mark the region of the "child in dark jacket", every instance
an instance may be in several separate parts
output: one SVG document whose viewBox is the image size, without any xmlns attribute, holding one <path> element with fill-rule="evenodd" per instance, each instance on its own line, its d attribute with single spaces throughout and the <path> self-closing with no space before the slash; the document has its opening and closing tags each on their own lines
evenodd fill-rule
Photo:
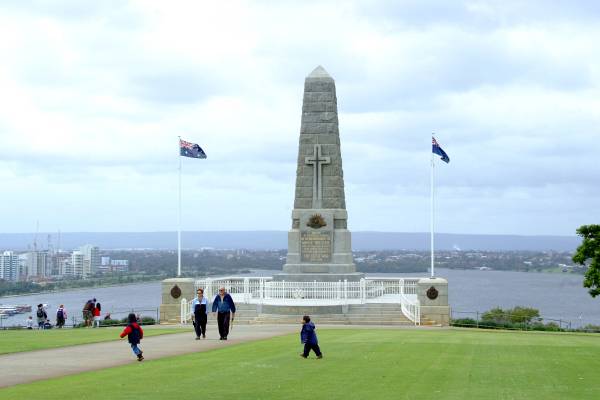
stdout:
<svg viewBox="0 0 600 400">
<path fill-rule="evenodd" d="M 130 343 L 133 353 L 137 356 L 139 362 L 144 359 L 142 350 L 137 347 L 143 337 L 143 332 L 142 327 L 138 325 L 136 316 L 133 312 L 128 315 L 128 324 L 120 335 L 121 338 L 124 338 L 127 334 L 128 338 L 128 342 Z"/>
<path fill-rule="evenodd" d="M 317 336 L 315 332 L 315 326 L 308 315 L 305 315 L 302 322 L 303 326 L 300 334 L 301 336 L 301 341 L 304 345 L 304 352 L 299 355 L 304 358 L 308 358 L 311 348 L 314 352 L 319 360 L 323 357 L 319 347 L 318 342 Z"/>
</svg>

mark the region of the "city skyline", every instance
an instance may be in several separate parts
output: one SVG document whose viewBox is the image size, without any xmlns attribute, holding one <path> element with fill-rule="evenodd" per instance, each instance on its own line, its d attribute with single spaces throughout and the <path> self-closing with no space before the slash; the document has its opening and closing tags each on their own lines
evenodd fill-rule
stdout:
<svg viewBox="0 0 600 400">
<path fill-rule="evenodd" d="M 220 4 L 140 2 L 136 1 L 86 4 L 70 1 L 26 4 L 11 0 L 0 5 L 0 31 L 7 40 L 0 44 L 3 62 L 0 66 L 0 173 L 4 188 L 0 232 L 34 232 L 39 221 L 39 232 L 101 232 L 174 231 L 177 226 L 177 192 L 178 138 L 202 145 L 208 160 L 183 159 L 183 230 L 288 230 L 293 201 L 303 79 L 320 64 L 336 79 L 349 230 L 356 231 L 425 232 L 429 230 L 429 168 L 432 132 L 452 160 L 448 165 L 437 162 L 436 232 L 475 234 L 574 235 L 578 225 L 593 223 L 598 211 L 597 125 L 599 120 L 600 56 L 592 50 L 600 39 L 600 6 L 591 1 L 562 4 L 506 2 L 373 2 L 367 7 L 355 2 L 292 3 L 240 2 Z"/>
</svg>

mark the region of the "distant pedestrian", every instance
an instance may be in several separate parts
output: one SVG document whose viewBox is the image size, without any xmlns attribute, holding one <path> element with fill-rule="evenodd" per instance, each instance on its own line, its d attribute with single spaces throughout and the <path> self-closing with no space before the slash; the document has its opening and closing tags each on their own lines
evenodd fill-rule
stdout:
<svg viewBox="0 0 600 400">
<path fill-rule="evenodd" d="M 224 287 L 221 287 L 212 304 L 212 313 L 218 312 L 217 317 L 218 327 L 220 336 L 220 340 L 226 340 L 229 333 L 230 325 L 230 320 L 233 321 L 235 316 L 236 308 L 232 298 L 226 291 Z"/>
<path fill-rule="evenodd" d="M 93 319 L 93 310 L 95 307 L 96 298 L 87 301 L 84 306 L 82 311 L 82 315 L 84 320 L 85 327 L 90 327 Z"/>
<path fill-rule="evenodd" d="M 63 304 L 61 304 L 58 308 L 56 314 L 56 326 L 57 328 L 61 328 L 65 325 L 65 321 L 67 317 L 67 314 Z"/>
<path fill-rule="evenodd" d="M 138 346 L 140 342 L 143 337 L 143 332 L 142 327 L 138 325 L 136 316 L 133 312 L 128 315 L 128 324 L 120 335 L 121 339 L 128 335 L 128 341 L 130 344 L 133 352 L 137 357 L 139 362 L 144 359 L 142 350 Z"/>
<path fill-rule="evenodd" d="M 44 329 L 44 325 L 48 317 L 46 312 L 43 306 L 43 304 L 38 304 L 36 312 L 36 317 L 38 325 L 38 329 Z"/>
<path fill-rule="evenodd" d="M 320 348 L 319 348 L 317 336 L 315 332 L 316 328 L 313 322 L 311 322 L 309 315 L 304 315 L 302 323 L 302 327 L 300 335 L 301 337 L 301 341 L 304 345 L 304 351 L 299 355 L 304 358 L 308 358 L 311 349 L 314 351 L 318 359 L 323 358 Z"/>
<path fill-rule="evenodd" d="M 204 291 L 201 287 L 197 291 L 197 297 L 192 301 L 191 307 L 192 319 L 196 334 L 196 340 L 199 340 L 201 336 L 205 339 L 206 335 L 207 315 L 209 311 L 208 308 L 208 300 L 203 296 Z"/>
<path fill-rule="evenodd" d="M 101 304 L 98 302 L 97 302 L 93 310 L 93 326 L 100 328 L 101 312 Z"/>
<path fill-rule="evenodd" d="M 26 321 L 26 326 L 28 330 L 32 330 L 33 328 L 33 321 L 32 316 L 29 316 L 27 320 Z"/>
</svg>

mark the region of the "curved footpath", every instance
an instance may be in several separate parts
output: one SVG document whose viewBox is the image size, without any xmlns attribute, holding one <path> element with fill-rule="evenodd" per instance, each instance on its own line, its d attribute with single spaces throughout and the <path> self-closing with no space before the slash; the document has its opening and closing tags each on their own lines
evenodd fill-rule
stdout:
<svg viewBox="0 0 600 400">
<path fill-rule="evenodd" d="M 50 378 L 113 367 L 126 364 L 137 363 L 125 338 L 120 341 L 114 341 L 42 350 L 8 354 L 0 356 L 0 388 Z M 144 352 L 145 360 L 149 360 L 220 348 L 234 344 L 269 338 L 299 332 L 300 325 L 236 325 L 230 334 L 227 341 L 219 341 L 216 329 L 209 330 L 208 339 L 196 341 L 192 327 L 184 333 L 178 333 L 149 337 L 142 340 L 141 347 Z"/>
</svg>

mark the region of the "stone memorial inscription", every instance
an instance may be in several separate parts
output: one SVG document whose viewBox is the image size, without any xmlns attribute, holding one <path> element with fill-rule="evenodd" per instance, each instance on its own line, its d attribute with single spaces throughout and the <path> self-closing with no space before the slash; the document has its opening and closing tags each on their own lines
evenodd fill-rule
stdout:
<svg viewBox="0 0 600 400">
<path fill-rule="evenodd" d="M 316 263 L 329 262 L 331 259 L 331 237 L 330 232 L 316 232 L 309 231 L 301 233 L 301 262 L 312 262 Z"/>
</svg>

